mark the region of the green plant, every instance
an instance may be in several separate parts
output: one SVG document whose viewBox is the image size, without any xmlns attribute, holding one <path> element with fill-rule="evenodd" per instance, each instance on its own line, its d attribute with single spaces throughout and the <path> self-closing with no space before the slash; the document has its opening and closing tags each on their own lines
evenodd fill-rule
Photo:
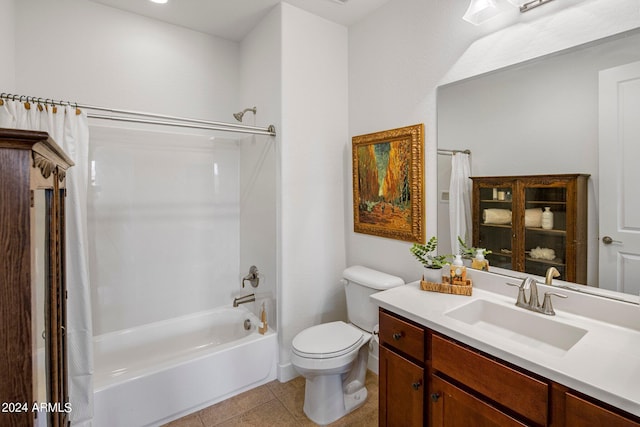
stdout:
<svg viewBox="0 0 640 427">
<path fill-rule="evenodd" d="M 450 255 L 436 255 L 435 251 L 437 247 L 437 237 L 433 235 L 426 244 L 414 243 L 410 250 L 410 251 L 426 268 L 441 268 L 447 264 Z"/>
<path fill-rule="evenodd" d="M 483 251 L 481 252 L 485 255 L 492 253 L 492 251 L 484 248 L 480 248 L 472 247 L 467 246 L 460 236 L 457 237 L 457 238 L 460 245 L 460 253 L 463 257 L 468 258 L 473 258 L 479 249 Z"/>
</svg>

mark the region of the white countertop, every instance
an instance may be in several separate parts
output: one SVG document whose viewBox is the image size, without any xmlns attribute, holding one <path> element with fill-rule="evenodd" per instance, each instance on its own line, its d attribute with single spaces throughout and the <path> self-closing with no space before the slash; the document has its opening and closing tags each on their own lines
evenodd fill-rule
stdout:
<svg viewBox="0 0 640 427">
<path fill-rule="evenodd" d="M 497 304 L 514 307 L 518 289 L 505 286 L 503 278 L 473 271 L 474 287 L 472 297 L 422 291 L 417 282 L 384 291 L 371 296 L 372 301 L 381 307 L 480 350 L 631 413 L 640 416 L 640 306 L 565 292 L 570 297 L 564 300 L 554 300 L 556 316 L 548 316 L 538 313 L 533 314 L 587 330 L 586 334 L 572 347 L 565 352 L 551 352 L 530 346 L 522 345 L 505 335 L 449 317 L 446 312 L 478 299 L 485 299 Z M 598 311 L 598 315 L 586 316 L 590 313 L 581 313 L 581 309 L 588 311 Z M 539 284 L 540 300 L 547 287 Z M 502 294 L 502 288 L 508 288 L 506 294 Z M 498 289 L 501 293 L 494 292 L 487 289 Z M 603 318 L 611 321 L 595 320 Z M 627 327 L 631 324 L 637 327 Z"/>
</svg>

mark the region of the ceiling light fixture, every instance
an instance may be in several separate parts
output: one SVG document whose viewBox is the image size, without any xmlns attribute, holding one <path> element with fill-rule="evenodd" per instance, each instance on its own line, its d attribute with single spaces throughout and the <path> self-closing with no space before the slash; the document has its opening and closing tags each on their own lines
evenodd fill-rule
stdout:
<svg viewBox="0 0 640 427">
<path fill-rule="evenodd" d="M 496 6 L 494 0 L 471 0 L 463 19 L 475 25 L 479 25 L 496 16 L 501 12 Z M 554 0 L 508 0 L 509 3 L 519 8 L 520 12 L 523 13 L 542 5 L 550 2 Z"/>
<path fill-rule="evenodd" d="M 150 0 L 151 2 L 159 4 L 164 4 L 168 3 L 168 0 Z"/>
</svg>

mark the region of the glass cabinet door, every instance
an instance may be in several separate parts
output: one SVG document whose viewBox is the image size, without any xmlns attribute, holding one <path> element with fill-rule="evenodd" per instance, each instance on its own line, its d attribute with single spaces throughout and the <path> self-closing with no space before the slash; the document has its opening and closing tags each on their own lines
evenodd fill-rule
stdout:
<svg viewBox="0 0 640 427">
<path fill-rule="evenodd" d="M 566 280 L 567 274 L 566 268 L 567 264 L 566 256 L 567 240 L 567 186 L 553 186 L 533 185 L 524 187 L 525 206 L 524 219 L 525 266 L 524 271 L 528 273 L 544 276 L 549 267 L 554 267 L 560 272 L 560 279 Z"/>
<path fill-rule="evenodd" d="M 510 269 L 514 268 L 513 247 L 513 208 L 514 188 L 512 182 L 476 183 L 474 191 L 478 191 L 479 196 L 474 214 L 478 216 L 478 221 L 473 222 L 479 225 L 478 230 L 474 230 L 474 246 L 481 247 L 491 251 L 486 257 L 492 266 Z"/>
</svg>

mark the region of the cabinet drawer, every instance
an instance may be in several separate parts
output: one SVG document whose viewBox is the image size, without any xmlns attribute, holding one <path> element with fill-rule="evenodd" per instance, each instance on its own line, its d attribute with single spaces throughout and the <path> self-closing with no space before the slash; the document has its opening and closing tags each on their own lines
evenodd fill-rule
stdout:
<svg viewBox="0 0 640 427">
<path fill-rule="evenodd" d="M 380 339 L 382 343 L 420 361 L 424 361 L 425 349 L 425 333 L 423 328 L 416 326 L 384 312 L 379 311 L 379 323 Z"/>
<path fill-rule="evenodd" d="M 474 390 L 492 400 L 538 424 L 546 425 L 548 417 L 548 384 L 504 365 L 500 363 L 441 337 L 433 335 L 432 340 L 432 368 L 436 370 Z"/>
<path fill-rule="evenodd" d="M 638 427 L 640 424 L 588 401 L 570 393 L 566 393 L 565 425 L 573 427 L 585 427 L 597 425 L 611 427 Z"/>
</svg>

